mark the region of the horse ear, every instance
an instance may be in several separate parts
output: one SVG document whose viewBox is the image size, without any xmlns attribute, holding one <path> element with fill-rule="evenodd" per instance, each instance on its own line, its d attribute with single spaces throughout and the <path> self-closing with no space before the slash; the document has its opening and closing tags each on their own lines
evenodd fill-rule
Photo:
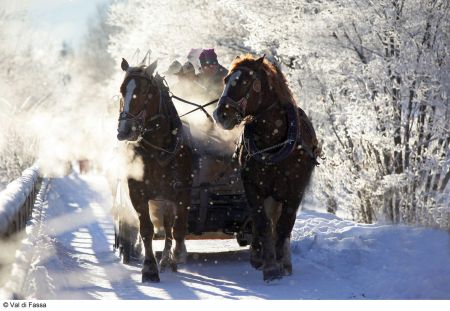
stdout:
<svg viewBox="0 0 450 311">
<path fill-rule="evenodd" d="M 122 59 L 121 67 L 123 71 L 126 71 L 129 67 L 129 65 L 127 61 L 123 58 Z"/>
<path fill-rule="evenodd" d="M 156 60 L 146 68 L 145 71 L 148 75 L 149 77 L 153 77 L 152 76 L 157 66 L 157 60 Z"/>
<path fill-rule="evenodd" d="M 265 53 L 264 55 L 256 60 L 255 63 L 258 69 L 259 68 L 260 68 L 263 63 L 263 62 L 265 58 Z"/>
</svg>

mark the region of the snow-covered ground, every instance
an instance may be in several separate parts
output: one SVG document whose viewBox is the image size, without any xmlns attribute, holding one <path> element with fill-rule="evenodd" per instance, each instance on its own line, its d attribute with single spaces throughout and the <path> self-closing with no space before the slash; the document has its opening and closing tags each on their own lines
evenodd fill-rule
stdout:
<svg viewBox="0 0 450 311">
<path fill-rule="evenodd" d="M 72 174 L 64 178 L 52 179 L 45 183 L 34 217 L 33 223 L 28 230 L 29 236 L 18 255 L 13 277 L 4 289 L 21 290 L 24 298 L 57 299 L 203 299 L 214 298 L 239 299 L 450 299 L 450 243 L 448 231 L 403 226 L 376 225 L 363 225 L 341 219 L 329 214 L 305 210 L 299 214 L 293 233 L 292 244 L 294 274 L 275 283 L 265 284 L 262 279 L 262 273 L 250 268 L 248 247 L 240 248 L 234 240 L 188 241 L 187 246 L 190 253 L 187 264 L 183 265 L 177 273 L 167 272 L 161 275 L 161 284 L 140 284 L 140 262 L 126 267 L 121 263 L 116 253 L 112 252 L 114 233 L 110 212 L 112 198 L 106 181 L 102 176 Z M 157 240 L 155 249 L 162 250 L 162 243 Z M 31 264 L 28 270 L 23 270 L 27 261 Z M 20 280 L 22 273 L 24 278 L 23 285 Z"/>
</svg>

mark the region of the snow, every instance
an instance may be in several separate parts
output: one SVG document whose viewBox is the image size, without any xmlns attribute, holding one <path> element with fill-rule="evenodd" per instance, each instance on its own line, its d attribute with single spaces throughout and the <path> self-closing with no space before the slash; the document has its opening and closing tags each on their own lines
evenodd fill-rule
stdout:
<svg viewBox="0 0 450 311">
<path fill-rule="evenodd" d="M 0 233 L 7 228 L 9 224 L 18 213 L 25 202 L 25 201 L 32 190 L 39 176 L 39 170 L 36 165 L 32 167 L 25 170 L 22 174 L 23 175 L 7 185 L 5 189 L 0 192 Z"/>
<path fill-rule="evenodd" d="M 181 266 L 178 273 L 166 272 L 161 275 L 161 282 L 157 284 L 141 284 L 140 279 L 141 262 L 127 266 L 122 264 L 117 254 L 112 251 L 114 235 L 112 220 L 110 216 L 112 198 L 106 179 L 96 175 L 79 176 L 74 173 L 66 177 L 45 180 L 31 225 L 27 229 L 28 237 L 24 242 L 24 246 L 16 255 L 16 262 L 13 272 L 14 277 L 4 288 L 4 295 L 15 292 L 26 298 L 53 299 L 270 299 L 450 299 L 450 278 L 449 235 L 446 231 L 427 228 L 373 224 L 365 225 L 341 219 L 333 215 L 305 209 L 299 214 L 292 236 L 292 253 L 294 274 L 275 283 L 265 284 L 262 279 L 262 273 L 250 267 L 248 247 L 240 248 L 234 240 L 187 240 L 189 255 L 187 264 Z M 162 251 L 162 241 L 155 241 L 155 251 Z"/>
<path fill-rule="evenodd" d="M 340 288 L 339 284 L 351 283 L 355 295 L 371 299 L 438 299 L 449 298 L 450 279 L 449 254 L 448 248 L 449 242 L 449 232 L 434 229 L 405 226 L 379 225 L 365 225 L 343 220 L 328 214 L 320 214 L 316 212 L 303 212 L 299 218 L 293 231 L 293 254 L 300 255 L 300 261 L 306 261 L 328 271 L 330 277 L 334 276 L 336 288 Z"/>
</svg>

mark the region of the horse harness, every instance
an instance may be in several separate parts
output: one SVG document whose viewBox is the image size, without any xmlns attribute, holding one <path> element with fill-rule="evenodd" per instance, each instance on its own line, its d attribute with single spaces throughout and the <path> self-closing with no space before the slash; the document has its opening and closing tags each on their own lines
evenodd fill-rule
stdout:
<svg viewBox="0 0 450 311">
<path fill-rule="evenodd" d="M 276 106 L 279 103 L 275 102 L 258 114 L 249 118 L 249 121 L 245 124 L 243 133 L 241 137 L 241 141 L 238 145 L 237 150 L 241 144 L 245 149 L 247 153 L 246 160 L 253 158 L 259 162 L 268 165 L 278 164 L 284 160 L 297 148 L 307 153 L 310 157 L 314 165 L 319 165 L 312 149 L 303 143 L 300 130 L 300 119 L 308 118 L 300 108 L 302 118 L 298 115 L 297 106 L 291 104 L 287 105 L 287 113 L 288 131 L 286 140 L 282 142 L 260 150 L 257 147 L 253 137 L 254 133 L 254 121 L 258 119 L 262 114 Z M 252 90 L 258 94 L 258 105 L 262 104 L 261 80 L 259 74 L 252 70 L 243 66 L 238 66 L 234 71 L 240 70 L 249 72 L 253 79 L 246 91 L 243 97 L 236 101 L 226 95 L 223 100 L 226 100 L 227 104 L 237 112 L 240 118 L 239 123 L 244 118 L 247 102 L 250 97 Z M 272 152 L 277 149 L 277 152 Z"/>
<path fill-rule="evenodd" d="M 305 118 L 307 118 L 303 111 L 296 106 L 291 104 L 289 104 L 286 111 L 288 124 L 287 137 L 283 142 L 261 149 L 257 148 L 254 138 L 254 122 L 261 113 L 251 119 L 254 120 L 245 124 L 243 133 L 239 145 L 245 149 L 246 153 L 246 161 L 252 158 L 261 163 L 267 165 L 274 165 L 279 163 L 288 158 L 295 149 L 299 149 L 308 154 L 314 165 L 319 165 L 314 154 L 313 149 L 304 143 L 302 137 L 300 129 L 300 122 L 303 122 Z M 265 112 L 275 106 L 276 106 L 276 102 L 263 111 Z M 313 132 L 313 129 L 310 129 L 307 123 L 308 130 Z M 300 112 L 303 116 L 298 116 Z"/>
</svg>

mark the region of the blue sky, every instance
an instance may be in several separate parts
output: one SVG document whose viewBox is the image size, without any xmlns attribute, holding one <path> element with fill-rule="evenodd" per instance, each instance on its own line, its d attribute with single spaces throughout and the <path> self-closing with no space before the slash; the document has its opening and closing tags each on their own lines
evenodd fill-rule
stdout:
<svg viewBox="0 0 450 311">
<path fill-rule="evenodd" d="M 88 18 L 94 14 L 95 14 L 97 6 L 110 1 L 106 0 L 31 0 L 29 6 L 28 5 L 29 11 L 28 13 L 34 27 L 38 30 L 47 32 L 56 37 L 67 42 L 72 46 L 76 46 L 86 31 Z"/>
</svg>

